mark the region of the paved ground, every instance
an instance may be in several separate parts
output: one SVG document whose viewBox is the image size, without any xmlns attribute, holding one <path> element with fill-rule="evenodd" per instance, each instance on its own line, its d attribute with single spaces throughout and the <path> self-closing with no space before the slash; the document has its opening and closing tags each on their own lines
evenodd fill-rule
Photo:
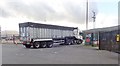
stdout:
<svg viewBox="0 0 120 66">
<path fill-rule="evenodd" d="M 79 45 L 64 46 L 56 45 L 56 46 L 52 48 L 48 48 L 32 49 L 27 49 L 25 48 L 21 45 L 17 45 L 17 46 L 13 44 L 7 45 L 9 44 L 5 44 L 3 45 L 2 46 L 2 63 L 5 64 L 118 64 L 118 54 L 116 53 L 111 52 L 102 50 L 103 51 L 99 50 L 94 49 L 96 48 L 87 47 Z"/>
</svg>

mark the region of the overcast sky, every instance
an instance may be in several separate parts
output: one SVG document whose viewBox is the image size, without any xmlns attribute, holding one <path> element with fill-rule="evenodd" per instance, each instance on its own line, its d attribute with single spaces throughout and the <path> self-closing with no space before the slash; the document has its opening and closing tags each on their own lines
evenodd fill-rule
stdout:
<svg viewBox="0 0 120 66">
<path fill-rule="evenodd" d="M 0 24 L 2 28 L 2 30 L 17 30 L 18 32 L 19 26 L 18 28 L 18 23 L 26 22 L 30 21 L 31 22 L 43 23 L 48 24 L 59 25 L 64 26 L 79 27 L 79 29 L 84 30 L 85 30 L 86 26 L 85 27 L 86 13 L 86 1 L 84 0 L 0 0 Z M 96 28 L 106 27 L 113 26 L 118 24 L 118 1 L 120 0 L 89 0 L 89 29 L 92 29 L 93 27 L 92 21 L 93 21 L 91 17 L 93 16 L 92 10 L 96 12 Z"/>
</svg>

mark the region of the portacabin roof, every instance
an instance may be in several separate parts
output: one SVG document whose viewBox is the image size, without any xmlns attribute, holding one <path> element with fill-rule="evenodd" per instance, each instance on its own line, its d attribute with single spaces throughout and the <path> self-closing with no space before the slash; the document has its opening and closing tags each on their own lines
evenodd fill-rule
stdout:
<svg viewBox="0 0 120 66">
<path fill-rule="evenodd" d="M 79 29 L 76 27 L 68 27 L 55 25 L 44 24 L 38 23 L 28 22 L 24 22 L 26 23 L 19 23 L 19 27 L 31 27 L 38 28 L 42 28 L 55 29 L 66 30 L 70 30 Z"/>
<path fill-rule="evenodd" d="M 116 26 L 103 28 L 99 28 L 87 30 L 83 31 L 83 32 L 87 33 L 100 32 L 105 32 L 109 31 L 120 30 L 120 25 Z"/>
</svg>

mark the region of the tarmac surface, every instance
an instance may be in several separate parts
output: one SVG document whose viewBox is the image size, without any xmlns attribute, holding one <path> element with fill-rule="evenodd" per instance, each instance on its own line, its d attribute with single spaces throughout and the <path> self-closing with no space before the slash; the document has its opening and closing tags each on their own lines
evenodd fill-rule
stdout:
<svg viewBox="0 0 120 66">
<path fill-rule="evenodd" d="M 78 45 L 56 45 L 52 48 L 44 48 L 34 49 L 32 48 L 28 49 L 24 47 L 22 46 L 24 45 L 18 44 L 20 45 L 10 44 L 3 44 L 2 47 L 2 64 L 118 64 L 118 54 L 116 53 L 103 50 L 97 50 L 94 48 L 88 46 Z"/>
</svg>

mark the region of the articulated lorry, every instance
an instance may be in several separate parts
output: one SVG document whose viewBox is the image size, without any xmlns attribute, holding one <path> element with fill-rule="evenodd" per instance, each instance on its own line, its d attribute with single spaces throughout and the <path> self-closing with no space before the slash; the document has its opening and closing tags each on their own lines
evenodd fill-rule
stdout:
<svg viewBox="0 0 120 66">
<path fill-rule="evenodd" d="M 19 23 L 19 29 L 20 39 L 23 43 L 23 45 L 27 48 L 32 48 L 30 47 L 37 48 L 50 48 L 55 44 L 69 45 L 76 44 L 81 44 L 83 42 L 82 37 L 83 36 L 79 35 L 80 33 L 77 27 L 68 27 L 62 26 L 52 25 L 37 23 L 30 22 L 27 22 L 23 23 Z"/>
</svg>

